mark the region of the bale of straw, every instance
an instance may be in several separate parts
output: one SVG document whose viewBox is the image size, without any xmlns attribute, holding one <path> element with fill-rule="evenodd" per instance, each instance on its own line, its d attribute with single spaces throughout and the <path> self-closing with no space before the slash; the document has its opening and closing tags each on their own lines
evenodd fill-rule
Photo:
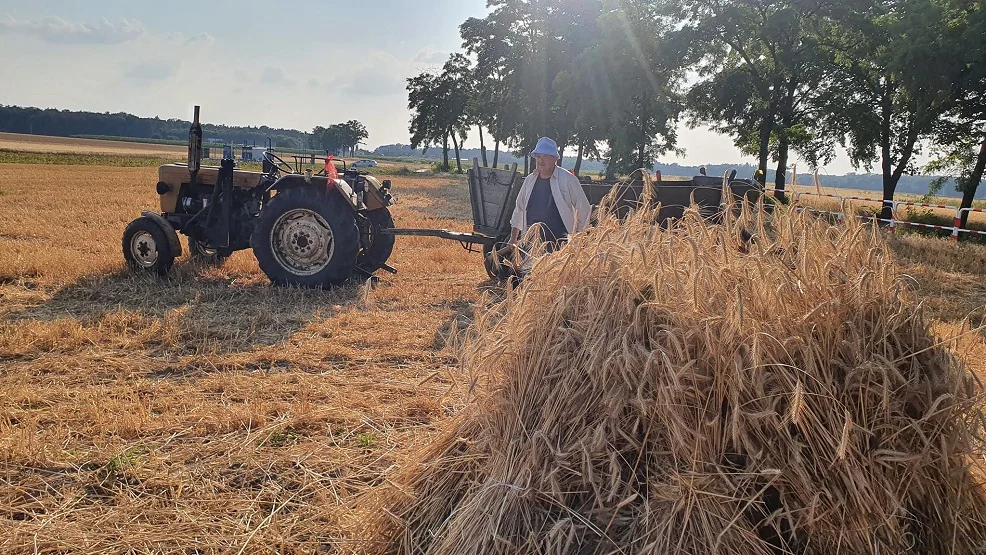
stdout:
<svg viewBox="0 0 986 555">
<path fill-rule="evenodd" d="M 641 210 L 622 223 L 603 215 L 599 226 L 581 235 L 560 252 L 540 260 L 521 289 L 477 320 L 463 344 L 462 364 L 475 383 L 473 400 L 449 423 L 444 435 L 364 499 L 363 531 L 368 552 L 409 554 L 526 553 L 706 553 L 729 554 L 810 553 L 977 553 L 986 548 L 986 513 L 978 463 L 982 416 L 978 382 L 930 332 L 928 322 L 900 278 L 877 230 L 855 224 L 840 228 L 784 211 L 756 223 L 749 214 L 711 226 L 692 213 L 674 230 L 653 226 L 653 211 Z"/>
</svg>

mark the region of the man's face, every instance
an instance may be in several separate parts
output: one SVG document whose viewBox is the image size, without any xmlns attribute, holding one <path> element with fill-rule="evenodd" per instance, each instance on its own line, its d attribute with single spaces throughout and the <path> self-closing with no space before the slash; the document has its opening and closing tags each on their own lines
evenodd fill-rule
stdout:
<svg viewBox="0 0 986 555">
<path fill-rule="evenodd" d="M 535 154 L 536 168 L 539 174 L 543 177 L 549 176 L 554 172 L 558 158 L 553 156 L 542 154 Z"/>
</svg>

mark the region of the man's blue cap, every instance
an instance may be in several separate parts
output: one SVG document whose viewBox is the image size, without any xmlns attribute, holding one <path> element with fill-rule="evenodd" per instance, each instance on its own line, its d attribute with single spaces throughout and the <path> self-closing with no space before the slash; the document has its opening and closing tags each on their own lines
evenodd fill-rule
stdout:
<svg viewBox="0 0 986 555">
<path fill-rule="evenodd" d="M 553 156 L 560 159 L 556 142 L 548 137 L 543 137 L 539 139 L 535 148 L 532 152 L 532 155 L 539 154 Z"/>
</svg>

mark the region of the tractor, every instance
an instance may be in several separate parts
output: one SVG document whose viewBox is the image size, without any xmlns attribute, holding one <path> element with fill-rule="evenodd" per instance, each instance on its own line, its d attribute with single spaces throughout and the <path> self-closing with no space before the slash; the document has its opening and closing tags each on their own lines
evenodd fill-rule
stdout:
<svg viewBox="0 0 986 555">
<path fill-rule="evenodd" d="M 160 165 L 156 190 L 160 198 L 160 213 L 145 211 L 127 226 L 122 239 L 123 256 L 132 270 L 166 275 L 183 250 L 177 233 L 186 235 L 191 257 L 218 265 L 237 250 L 252 249 L 261 269 L 274 284 L 318 288 L 339 284 L 354 276 L 369 277 L 379 269 L 397 273 L 387 262 L 394 245 L 395 235 L 380 232 L 394 225 L 389 209 L 393 202 L 390 180 L 379 180 L 353 167 L 336 168 L 331 158 L 326 159 L 325 169 L 315 173 L 294 168 L 273 152 L 270 143 L 264 153 L 261 172 L 237 169 L 230 147 L 225 147 L 219 167 L 201 167 L 201 128 L 197 105 L 189 136 L 188 163 Z"/>
</svg>

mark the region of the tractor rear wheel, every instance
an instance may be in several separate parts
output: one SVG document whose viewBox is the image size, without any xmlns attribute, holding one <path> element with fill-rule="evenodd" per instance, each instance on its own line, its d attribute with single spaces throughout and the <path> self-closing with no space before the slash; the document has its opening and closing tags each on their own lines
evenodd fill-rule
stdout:
<svg viewBox="0 0 986 555">
<path fill-rule="evenodd" d="M 371 273 L 381 268 L 387 261 L 392 253 L 395 242 L 395 235 L 381 233 L 380 230 L 394 228 L 394 221 L 387 207 L 361 213 L 357 216 L 361 235 L 362 247 L 357 259 L 357 266 L 364 271 Z"/>
<path fill-rule="evenodd" d="M 277 193 L 262 210 L 251 238 L 251 246 L 261 268 L 271 281 L 278 285 L 294 285 L 306 287 L 324 287 L 338 284 L 350 278 L 355 268 L 359 245 L 359 234 L 353 210 L 345 200 L 334 191 L 321 190 L 314 187 L 296 187 Z"/>
<path fill-rule="evenodd" d="M 155 272 L 160 275 L 166 275 L 174 263 L 175 255 L 172 249 L 166 231 L 152 218 L 143 216 L 131 222 L 124 231 L 122 242 L 123 255 L 129 268 L 136 271 Z"/>
</svg>

